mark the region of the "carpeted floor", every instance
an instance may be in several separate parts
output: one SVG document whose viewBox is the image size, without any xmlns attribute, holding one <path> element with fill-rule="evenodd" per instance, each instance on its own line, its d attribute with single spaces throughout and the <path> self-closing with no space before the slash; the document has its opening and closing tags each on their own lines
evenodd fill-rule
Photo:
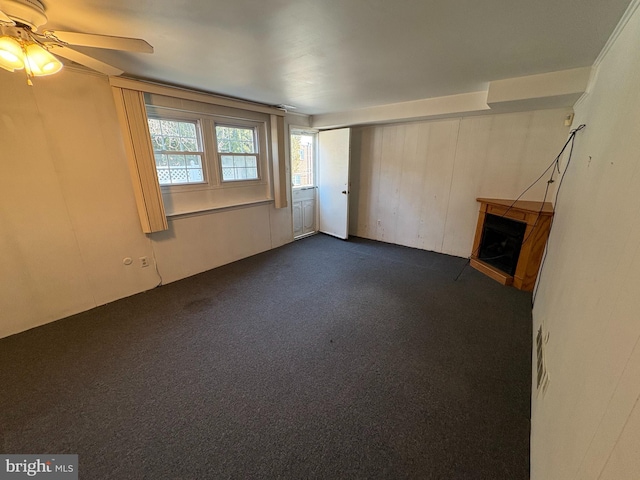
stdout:
<svg viewBox="0 0 640 480">
<path fill-rule="evenodd" d="M 529 478 L 530 355 L 531 343 L 530 294 L 502 286 L 468 267 L 455 282 L 465 259 L 354 238 L 346 242 L 319 234 L 286 246 L 19 334 L 0 340 L 0 452 L 5 453 L 78 453 L 81 479 L 156 479 L 387 478 L 519 480 Z"/>
</svg>

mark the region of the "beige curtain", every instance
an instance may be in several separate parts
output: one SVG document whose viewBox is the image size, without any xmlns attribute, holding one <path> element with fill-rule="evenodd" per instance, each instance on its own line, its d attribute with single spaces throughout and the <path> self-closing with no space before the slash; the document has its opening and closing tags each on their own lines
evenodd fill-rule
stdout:
<svg viewBox="0 0 640 480">
<path fill-rule="evenodd" d="M 149 233 L 167 230 L 168 226 L 159 183 L 155 167 L 155 161 L 148 126 L 143 92 L 116 87 L 112 87 L 114 97 L 122 131 L 139 215 L 143 232 Z"/>
</svg>

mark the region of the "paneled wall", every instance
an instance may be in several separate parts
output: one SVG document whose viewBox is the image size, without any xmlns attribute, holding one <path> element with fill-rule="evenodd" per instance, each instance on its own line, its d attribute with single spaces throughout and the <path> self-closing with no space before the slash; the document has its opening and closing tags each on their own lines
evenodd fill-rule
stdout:
<svg viewBox="0 0 640 480">
<path fill-rule="evenodd" d="M 289 208 L 277 209 L 267 204 L 171 219 L 169 231 L 147 236 L 141 231 L 112 94 L 106 77 L 65 68 L 59 75 L 35 79 L 33 88 L 28 86 L 24 75 L 0 70 L 0 316 L 0 338 L 155 287 L 160 281 L 153 264 L 155 258 L 164 283 L 189 276 L 292 241 L 291 213 Z M 142 268 L 138 258 L 147 256 L 153 265 Z M 131 265 L 122 264 L 125 257 L 134 259 Z M 295 123 L 301 125 L 305 118 L 297 116 Z"/>
<path fill-rule="evenodd" d="M 578 134 L 572 162 L 558 197 L 554 224 L 548 244 L 548 253 L 533 311 L 534 331 L 541 325 L 548 336 L 544 356 L 550 380 L 545 393 L 538 392 L 533 384 L 531 458 L 531 480 L 636 480 L 640 478 L 640 285 L 640 91 L 640 9 L 636 9 L 597 67 L 597 74 L 587 96 L 576 107 L 576 122 L 586 124 L 586 128 Z M 640 4 L 636 1 L 631 3 L 630 12 Z"/>
<path fill-rule="evenodd" d="M 403 124 L 360 127 L 353 130 L 350 211 L 350 234 L 362 237 L 465 257 L 470 255 L 478 210 L 477 197 L 514 198 L 530 185 L 551 163 L 566 140 L 569 128 L 563 125 L 567 109 L 556 109 L 527 112 L 471 117 Z M 522 198 L 526 200 L 542 200 L 546 184 L 543 180 Z"/>
</svg>

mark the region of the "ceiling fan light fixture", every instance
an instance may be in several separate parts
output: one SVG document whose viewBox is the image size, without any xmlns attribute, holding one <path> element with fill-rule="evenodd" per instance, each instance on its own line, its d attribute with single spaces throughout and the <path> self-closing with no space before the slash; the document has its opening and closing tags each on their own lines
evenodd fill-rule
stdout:
<svg viewBox="0 0 640 480">
<path fill-rule="evenodd" d="M 47 22 L 47 18 L 44 6 L 40 0 L 1 0 L 0 5 L 1 9 L 7 18 L 13 23 L 19 23 L 28 26 L 32 31 L 37 31 L 39 27 L 43 25 Z"/>
<path fill-rule="evenodd" d="M 153 47 L 143 39 L 95 34 L 46 30 L 41 33 L 36 32 L 47 23 L 47 18 L 42 0 L 0 0 L 0 68 L 13 72 L 24 69 L 27 76 L 27 84 L 32 85 L 31 79 L 36 76 L 52 75 L 60 71 L 63 65 L 57 57 L 65 58 L 109 76 L 120 76 L 124 71 L 99 60 L 95 56 L 72 49 L 76 46 L 142 53 L 153 53 Z M 55 53 L 55 56 L 51 54 L 52 48 Z"/>
<path fill-rule="evenodd" d="M 31 43 L 25 47 L 25 63 L 33 76 L 43 76 L 55 74 L 61 70 L 63 65 L 58 59 L 47 50 L 41 46 L 35 43 Z"/>
<path fill-rule="evenodd" d="M 20 70 L 24 68 L 24 57 L 21 45 L 15 38 L 8 36 L 2 36 L 0 39 L 0 67 L 11 72 L 16 70 Z"/>
</svg>

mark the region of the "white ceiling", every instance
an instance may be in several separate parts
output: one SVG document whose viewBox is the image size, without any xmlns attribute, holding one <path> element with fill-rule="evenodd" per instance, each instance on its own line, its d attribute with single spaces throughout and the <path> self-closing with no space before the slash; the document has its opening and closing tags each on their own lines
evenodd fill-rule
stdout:
<svg viewBox="0 0 640 480">
<path fill-rule="evenodd" d="M 49 22 L 44 28 L 144 38 L 156 48 L 153 55 L 91 50 L 91 54 L 125 70 L 130 75 L 271 104 L 289 104 L 308 114 L 344 111 L 371 106 L 483 90 L 488 81 L 592 65 L 631 0 L 174 0 L 44 0 Z"/>
</svg>

